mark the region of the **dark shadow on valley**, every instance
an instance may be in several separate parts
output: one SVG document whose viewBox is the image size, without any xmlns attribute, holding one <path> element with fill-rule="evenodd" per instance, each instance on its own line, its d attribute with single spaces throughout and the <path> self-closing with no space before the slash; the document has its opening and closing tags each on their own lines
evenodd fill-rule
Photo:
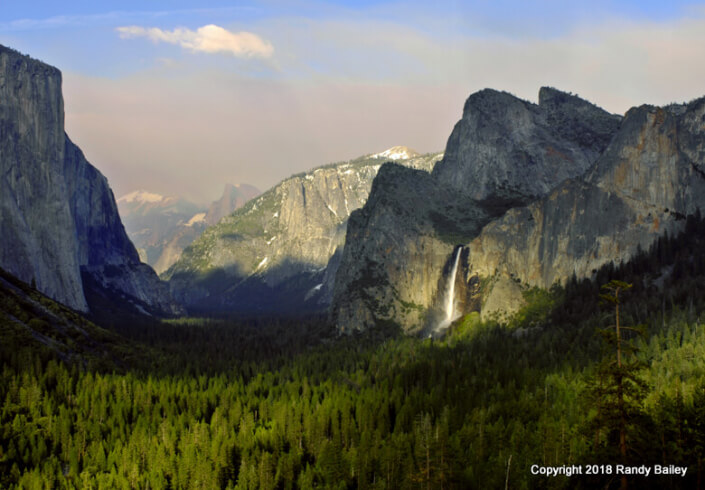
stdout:
<svg viewBox="0 0 705 490">
<path fill-rule="evenodd" d="M 243 241 L 247 238 L 242 234 L 233 232 L 234 233 L 226 233 L 221 235 L 221 238 L 227 240 L 233 241 L 236 242 Z"/>
<path fill-rule="evenodd" d="M 321 299 L 324 292 L 322 284 L 324 272 L 319 265 L 287 259 L 275 265 L 267 268 L 263 274 L 254 274 L 246 275 L 235 265 L 210 271 L 204 274 L 180 273 L 172 278 L 172 290 L 177 298 L 192 316 L 229 316 L 243 319 L 263 317 L 296 317 L 326 312 L 327 304 Z"/>
</svg>

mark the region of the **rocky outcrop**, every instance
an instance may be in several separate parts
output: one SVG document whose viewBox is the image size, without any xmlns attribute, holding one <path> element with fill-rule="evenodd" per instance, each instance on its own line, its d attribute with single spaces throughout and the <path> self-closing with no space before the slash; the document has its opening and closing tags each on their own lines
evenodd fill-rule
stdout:
<svg viewBox="0 0 705 490">
<path fill-rule="evenodd" d="M 582 175 L 604 150 L 618 127 L 621 119 L 575 96 L 550 88 L 540 88 L 538 105 L 517 98 L 507 93 L 487 89 L 471 95 L 465 103 L 462 119 L 456 124 L 448 140 L 444 159 L 434 170 L 434 176 L 444 189 L 451 189 L 479 200 L 491 199 L 528 202 L 544 195 L 565 179 Z"/>
<path fill-rule="evenodd" d="M 628 111 L 620 129 L 609 146 L 583 180 L 565 182 L 545 198 L 525 207 L 511 210 L 501 219 L 487 225 L 479 236 L 470 243 L 470 255 L 467 277 L 490 277 L 499 274 L 510 275 L 524 284 L 546 287 L 569 278 L 574 274 L 578 277 L 590 277 L 601 266 L 611 261 L 627 261 L 640 247 L 645 250 L 660 234 L 680 231 L 684 225 L 684 217 L 705 208 L 705 97 L 687 105 L 662 108 L 643 106 Z"/>
<path fill-rule="evenodd" d="M 444 159 L 436 165 L 430 177 L 421 177 L 405 169 L 381 169 L 365 207 L 352 216 L 348 226 L 346 243 L 335 285 L 331 311 L 332 320 L 342 332 L 367 329 L 382 321 L 396 322 L 410 333 L 433 324 L 441 284 L 455 245 L 467 243 L 475 237 L 483 226 L 512 207 L 526 204 L 544 195 L 566 179 L 582 175 L 606 148 L 622 120 L 575 96 L 547 88 L 541 88 L 538 106 L 503 92 L 484 90 L 470 96 L 465 105 L 462 118 L 456 125 L 448 141 Z M 466 288 L 458 288 L 462 296 L 476 286 L 466 281 Z"/>
<path fill-rule="evenodd" d="M 83 274 L 105 289 L 117 292 L 156 312 L 171 313 L 178 311 L 165 287 L 150 267 L 140 264 L 136 250 L 129 240 L 120 221 L 114 198 L 104 176 L 88 163 L 81 152 L 64 134 L 63 107 L 60 73 L 57 69 L 0 46 L 0 168 L 2 192 L 0 198 L 0 266 L 20 279 L 35 284 L 40 291 L 78 310 L 88 311 Z"/>
<path fill-rule="evenodd" d="M 375 158 L 367 157 L 344 163 L 330 165 L 288 178 L 204 232 L 184 253 L 182 257 L 167 273 L 174 294 L 193 309 L 251 312 L 301 312 L 325 308 L 329 302 L 334 275 L 344 243 L 346 226 L 350 213 L 364 204 L 382 162 Z M 426 176 L 440 156 L 436 154 L 404 160 L 405 165 L 426 170 Z"/>
<path fill-rule="evenodd" d="M 485 320 L 490 319 L 505 321 L 509 319 L 525 305 L 522 285 L 515 279 L 505 274 L 497 274 L 490 281 L 487 293 L 481 299 L 481 318 Z"/>
</svg>

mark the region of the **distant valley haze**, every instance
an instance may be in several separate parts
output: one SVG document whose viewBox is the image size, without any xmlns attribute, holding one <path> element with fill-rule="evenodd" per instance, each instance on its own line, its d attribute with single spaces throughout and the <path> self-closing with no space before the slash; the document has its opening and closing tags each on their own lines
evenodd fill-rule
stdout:
<svg viewBox="0 0 705 490">
<path fill-rule="evenodd" d="M 643 102 L 658 104 L 687 101 L 702 94 L 705 65 L 696 62 L 705 56 L 705 6 L 683 2 L 594 2 L 570 3 L 547 1 L 529 4 L 509 2 L 317 2 L 246 2 L 233 6 L 228 2 L 157 1 L 146 4 L 132 0 L 120 2 L 8 2 L 0 10 L 0 42 L 62 69 L 67 132 L 109 180 L 117 197 L 142 188 L 164 195 L 179 195 L 205 205 L 219 195 L 225 182 L 251 184 L 264 191 L 294 173 L 406 144 L 423 154 L 443 149 L 467 95 L 488 86 L 534 101 L 539 86 L 549 85 L 575 92 L 616 114 Z"/>
</svg>

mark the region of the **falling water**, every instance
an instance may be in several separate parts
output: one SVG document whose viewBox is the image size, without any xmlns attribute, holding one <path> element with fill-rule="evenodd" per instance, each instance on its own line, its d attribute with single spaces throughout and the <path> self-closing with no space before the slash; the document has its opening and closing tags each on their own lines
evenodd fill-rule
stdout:
<svg viewBox="0 0 705 490">
<path fill-rule="evenodd" d="M 437 330 L 445 329 L 450 325 L 452 321 L 456 319 L 455 312 L 455 304 L 454 306 L 455 292 L 454 294 L 458 265 L 462 246 L 457 248 L 452 269 L 448 279 L 449 281 L 446 290 L 446 302 L 444 311 L 445 315 L 444 317 L 437 327 Z"/>
</svg>

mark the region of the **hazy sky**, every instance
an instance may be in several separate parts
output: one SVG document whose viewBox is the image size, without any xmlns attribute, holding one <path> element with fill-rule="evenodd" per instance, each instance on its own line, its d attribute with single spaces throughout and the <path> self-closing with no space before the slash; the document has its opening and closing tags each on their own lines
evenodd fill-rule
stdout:
<svg viewBox="0 0 705 490">
<path fill-rule="evenodd" d="M 499 88 L 535 102 L 540 85 L 549 85 L 575 93 L 619 114 L 640 103 L 664 104 L 705 95 L 705 4 L 657 1 L 521 2 L 505 1 L 409 2 L 345 1 L 330 2 L 286 1 L 245 2 L 176 0 L 40 2 L 3 0 L 0 10 L 0 42 L 63 70 L 67 133 L 108 178 L 117 197 L 140 187 L 158 193 L 185 195 L 204 202 L 217 198 L 225 182 L 252 184 L 264 190 L 295 172 L 404 144 L 422 152 L 442 150 L 469 94 L 485 87 Z"/>
</svg>

